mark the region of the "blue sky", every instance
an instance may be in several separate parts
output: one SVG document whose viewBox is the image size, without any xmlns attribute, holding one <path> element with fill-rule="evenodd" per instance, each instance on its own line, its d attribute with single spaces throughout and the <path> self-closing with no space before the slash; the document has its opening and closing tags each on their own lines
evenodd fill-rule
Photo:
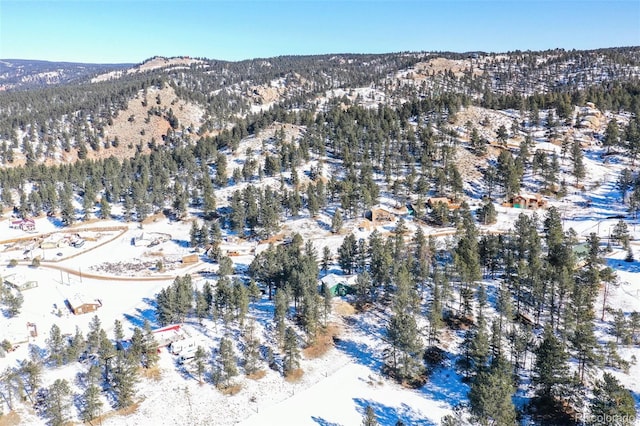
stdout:
<svg viewBox="0 0 640 426">
<path fill-rule="evenodd" d="M 41 59 L 45 60 L 106 63 L 127 62 L 138 63 L 152 56 L 189 56 L 228 60 L 295 54 L 348 53 L 376 53 L 406 51 L 481 51 L 537 50 L 554 48 L 577 49 L 640 45 L 640 0 L 577 1 L 475 0 L 469 1 L 387 0 L 283 0 L 228 1 L 220 0 L 74 0 L 70 1 L 0 0 L 0 58 Z"/>
</svg>

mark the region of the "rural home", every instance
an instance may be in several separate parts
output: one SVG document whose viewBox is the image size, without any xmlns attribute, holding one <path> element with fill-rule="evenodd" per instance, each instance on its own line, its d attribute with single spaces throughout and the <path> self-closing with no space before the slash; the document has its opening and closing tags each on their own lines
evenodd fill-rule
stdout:
<svg viewBox="0 0 640 426">
<path fill-rule="evenodd" d="M 502 206 L 509 207 L 525 209 L 533 209 L 542 208 L 546 207 L 546 201 L 539 195 L 516 195 L 512 197 Z"/>
<path fill-rule="evenodd" d="M 219 247 L 221 255 L 225 255 L 230 257 L 235 256 L 239 256 L 250 255 L 255 253 L 255 247 L 249 245 L 235 244 L 224 244 Z"/>
<path fill-rule="evenodd" d="M 25 281 L 20 284 L 16 285 L 16 287 L 20 292 L 27 290 L 35 288 L 39 287 L 38 286 L 38 281 L 34 281 L 33 280 L 29 281 Z"/>
<path fill-rule="evenodd" d="M 15 220 L 10 223 L 10 228 L 15 229 L 19 229 L 26 232 L 34 231 L 35 229 L 35 221 L 32 219 L 29 218 L 25 219 Z"/>
<path fill-rule="evenodd" d="M 590 247 L 589 243 L 585 242 L 574 245 L 571 249 L 576 260 L 576 268 L 580 268 L 586 265 Z"/>
<path fill-rule="evenodd" d="M 99 299 L 91 300 L 86 299 L 83 295 L 79 294 L 75 294 L 72 298 L 67 299 L 67 303 L 70 309 L 74 315 L 78 315 L 93 312 L 102 306 L 102 303 Z"/>
<path fill-rule="evenodd" d="M 448 209 L 452 210 L 460 208 L 460 203 L 456 203 L 451 199 L 447 197 L 433 197 L 428 199 L 426 203 L 428 207 L 433 209 L 437 204 L 441 203 L 445 205 Z"/>
<path fill-rule="evenodd" d="M 320 279 L 321 284 L 322 284 L 329 288 L 333 296 L 344 296 L 348 294 L 352 294 L 355 292 L 354 287 L 357 277 L 352 275 L 348 276 L 333 274 L 329 274 Z"/>
<path fill-rule="evenodd" d="M 158 344 L 158 347 L 165 347 L 170 345 L 175 342 L 188 338 L 190 335 L 186 329 L 179 324 L 173 324 L 160 328 L 156 329 L 152 331 L 154 338 Z"/>
<path fill-rule="evenodd" d="M 6 277 L 0 276 L 0 283 L 1 283 L 22 292 L 22 291 L 38 287 L 38 281 L 28 280 L 28 281 L 21 278 L 16 278 L 14 273 Z M 7 277 L 13 277 L 10 279 Z"/>
<path fill-rule="evenodd" d="M 371 221 L 375 225 L 381 223 L 386 223 L 395 221 L 395 214 L 387 209 L 381 208 L 374 208 L 366 213 L 365 217 Z"/>
</svg>

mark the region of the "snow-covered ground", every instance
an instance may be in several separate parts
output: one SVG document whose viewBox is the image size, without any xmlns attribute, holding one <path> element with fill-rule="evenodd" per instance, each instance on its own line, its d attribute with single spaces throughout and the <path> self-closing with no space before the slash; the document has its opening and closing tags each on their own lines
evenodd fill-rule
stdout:
<svg viewBox="0 0 640 426">
<path fill-rule="evenodd" d="M 285 382 L 281 374 L 265 368 L 266 376 L 256 381 L 239 375 L 235 381 L 243 387 L 236 395 L 226 396 L 209 383 L 202 384 L 166 350 L 161 352 L 159 380 L 143 378 L 138 385 L 139 406 L 132 414 L 108 416 L 101 421 L 105 425 L 232 425 L 359 425 L 365 409 L 371 405 L 381 425 L 394 425 L 398 419 L 409 425 L 438 425 L 441 418 L 467 399 L 468 388 L 454 370 L 452 358 L 432 375 L 426 385 L 417 390 L 407 389 L 380 375 L 384 345 L 381 326 L 371 314 L 346 318 L 334 313 L 330 319 L 341 331 L 334 347 L 319 359 L 302 359 L 303 377 L 296 383 Z M 99 299 L 103 305 L 96 312 L 111 338 L 114 319 L 122 320 L 126 334 L 145 320 L 155 321 L 154 299 L 159 290 L 169 285 L 176 276 L 192 274 L 196 285 L 200 287 L 216 267 L 200 252 L 200 262 L 184 266 L 179 259 L 193 251 L 188 246 L 191 223 L 170 221 L 164 217 L 141 227 L 116 221 L 100 221 L 79 227 L 92 229 L 76 232 L 90 238 L 81 249 L 67 246 L 43 250 L 19 246 L 9 240 L 36 236 L 9 228 L 7 219 L 0 222 L 0 275 L 18 282 L 37 281 L 38 287 L 23 291 L 25 302 L 21 313 L 15 318 L 0 320 L 0 340 L 7 339 L 16 344 L 16 349 L 0 360 L 0 372 L 29 357 L 29 345 L 44 349 L 52 323 L 59 325 L 63 333 L 73 334 L 76 327 L 86 333 L 93 314 L 73 316 L 65 306 L 65 301 L 79 293 L 88 300 Z M 573 228 L 581 240 L 594 231 L 603 239 L 608 238 L 620 215 L 627 215 L 614 182 L 625 163 L 612 157 L 610 164 L 603 164 L 598 149 L 586 151 L 587 177 L 583 180 L 585 192 L 569 187 L 570 194 L 562 201 L 548 200 L 560 211 L 565 229 Z M 607 258 L 607 262 L 618 274 L 619 284 L 610 290 L 607 304 L 628 313 L 640 310 L 640 262 L 624 262 L 626 252 L 615 246 Z M 346 233 L 353 231 L 357 238 L 366 238 L 370 232 L 357 229 L 359 219 L 347 220 L 342 234 L 329 233 L 330 210 L 313 219 L 302 215 L 285 222 L 284 231 L 299 232 L 305 240 L 311 240 L 319 254 L 326 245 L 335 254 Z M 76 374 L 86 370 L 85 364 L 73 363 L 65 367 L 45 369 L 43 386 L 49 386 L 56 378 L 63 377 L 75 383 Z M 617 371 L 613 372 L 633 393 L 640 409 L 640 366 L 633 363 L 628 374 Z M 496 206 L 500 219 L 490 230 L 507 231 L 523 210 Z M 211 321 L 204 321 L 204 325 L 188 324 L 215 348 L 221 333 Z M 36 221 L 36 233 L 74 234 L 73 230 L 59 228 L 54 220 L 39 217 Z M 46 421 L 24 405 L 17 404 L 21 424 L 43 425 Z M 627 219 L 635 258 L 640 260 L 640 228 L 637 221 Z M 170 235 L 169 239 L 151 247 L 132 243 L 144 233 Z M 269 303 L 255 303 L 250 313 L 263 323 L 270 321 Z M 419 224 L 409 218 L 406 225 L 411 231 L 422 225 L 426 235 L 437 234 L 442 242 L 448 232 Z M 597 321 L 598 338 L 602 341 L 612 339 L 607 333 L 611 319 L 608 314 L 603 321 Z M 241 183 L 217 192 L 218 206 L 224 206 L 232 192 L 247 183 Z M 628 347 L 619 349 L 623 359 L 640 358 L 640 349 Z M 246 255 L 232 258 L 237 265 L 248 266 L 253 256 Z M 254 155 L 262 154 L 257 140 L 248 137 L 244 142 L 253 148 Z M 47 259 L 38 267 L 30 266 L 32 256 L 41 256 Z M 267 246 L 239 241 L 258 253 Z M 36 324 L 38 337 L 29 337 L 27 323 Z M 229 168 L 240 167 L 245 158 L 240 153 Z M 556 145 L 544 142 L 537 145 L 546 150 L 559 150 Z M 396 203 L 384 193 L 380 204 L 392 206 Z M 261 184 L 279 185 L 277 178 L 266 178 Z M 381 233 L 392 231 L 393 225 L 378 226 Z M 356 92 L 365 98 L 377 96 L 374 92 Z M 157 260 L 162 260 L 166 270 L 156 270 Z M 15 267 L 7 266 L 11 258 L 21 261 Z M 74 391 L 80 394 L 81 388 L 74 383 Z M 536 211 L 541 220 L 545 211 Z M 117 225 L 128 229 L 113 230 Z M 561 165 L 568 168 L 568 160 Z"/>
</svg>

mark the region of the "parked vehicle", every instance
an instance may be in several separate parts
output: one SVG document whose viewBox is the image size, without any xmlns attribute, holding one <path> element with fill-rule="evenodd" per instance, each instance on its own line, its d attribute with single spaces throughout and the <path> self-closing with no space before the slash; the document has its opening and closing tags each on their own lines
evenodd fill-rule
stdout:
<svg viewBox="0 0 640 426">
<path fill-rule="evenodd" d="M 184 364 L 188 361 L 195 358 L 195 356 L 196 350 L 189 350 L 184 352 L 183 352 L 178 359 L 178 363 L 182 365 L 183 364 Z"/>
</svg>

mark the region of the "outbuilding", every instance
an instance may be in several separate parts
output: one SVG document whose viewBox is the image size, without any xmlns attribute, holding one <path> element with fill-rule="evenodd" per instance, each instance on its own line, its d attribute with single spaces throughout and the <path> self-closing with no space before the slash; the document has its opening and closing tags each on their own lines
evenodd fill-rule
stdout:
<svg viewBox="0 0 640 426">
<path fill-rule="evenodd" d="M 78 315 L 93 312 L 102 307 L 102 303 L 100 299 L 90 300 L 86 299 L 83 295 L 79 294 L 75 294 L 72 298 L 67 299 L 67 303 L 70 309 L 74 315 Z"/>
</svg>

